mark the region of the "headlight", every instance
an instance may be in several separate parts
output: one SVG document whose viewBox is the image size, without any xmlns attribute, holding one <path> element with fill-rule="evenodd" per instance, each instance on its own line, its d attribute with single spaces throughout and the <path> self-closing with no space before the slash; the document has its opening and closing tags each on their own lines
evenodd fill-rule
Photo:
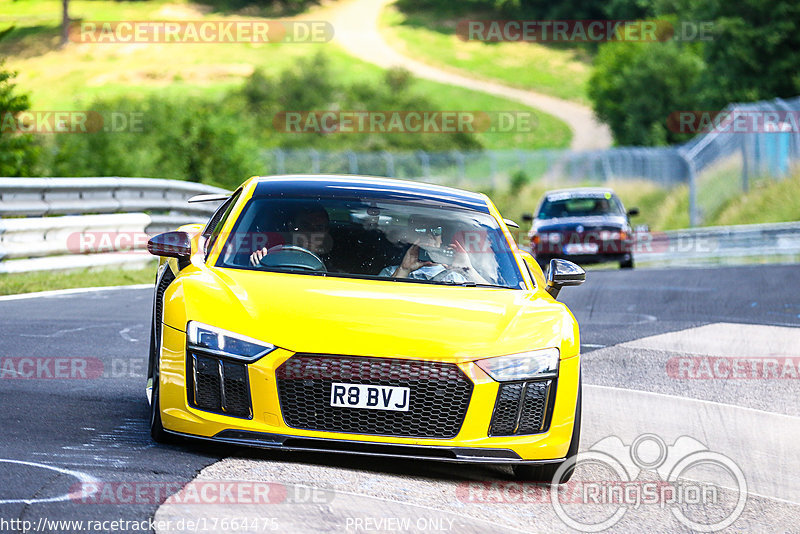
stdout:
<svg viewBox="0 0 800 534">
<path fill-rule="evenodd" d="M 189 347 L 200 351 L 250 362 L 254 361 L 274 350 L 275 346 L 270 344 L 194 321 L 190 321 L 187 325 L 187 334 Z"/>
<path fill-rule="evenodd" d="M 475 363 L 495 380 L 500 382 L 553 377 L 557 376 L 559 357 L 559 348 L 549 348 L 505 356 L 494 357 L 476 361 Z"/>
</svg>

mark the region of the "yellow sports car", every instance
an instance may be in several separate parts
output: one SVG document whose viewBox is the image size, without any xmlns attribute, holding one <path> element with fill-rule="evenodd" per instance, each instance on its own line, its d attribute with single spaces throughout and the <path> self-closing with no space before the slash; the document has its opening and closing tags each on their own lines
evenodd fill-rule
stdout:
<svg viewBox="0 0 800 534">
<path fill-rule="evenodd" d="M 582 284 L 586 273 L 566 260 L 552 260 L 546 277 L 531 256 L 521 251 L 497 209 L 485 195 L 415 182 L 353 176 L 278 176 L 251 178 L 227 198 L 206 196 L 189 201 L 225 200 L 206 225 L 189 225 L 151 238 L 147 249 L 160 258 L 155 290 L 147 392 L 151 407 L 151 436 L 158 442 L 181 436 L 276 449 L 350 453 L 459 462 L 511 464 L 522 480 L 566 481 L 571 474 L 580 434 L 580 367 L 578 323 L 565 305 L 554 300 L 562 286 Z"/>
</svg>

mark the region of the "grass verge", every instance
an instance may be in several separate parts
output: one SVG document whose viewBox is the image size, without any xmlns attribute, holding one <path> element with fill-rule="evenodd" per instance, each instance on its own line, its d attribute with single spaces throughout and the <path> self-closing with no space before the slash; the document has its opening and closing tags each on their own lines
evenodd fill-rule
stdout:
<svg viewBox="0 0 800 534">
<path fill-rule="evenodd" d="M 30 93 L 33 110 L 84 110 L 97 98 L 129 97 L 135 98 L 154 93 L 174 98 L 177 106 L 188 96 L 224 98 L 227 92 L 239 87 L 257 67 L 268 75 L 275 76 L 296 64 L 298 59 L 323 50 L 339 80 L 347 84 L 380 79 L 384 70 L 354 58 L 332 43 L 319 44 L 251 43 L 117 43 L 71 43 L 63 49 L 58 48 L 61 3 L 53 0 L 30 0 L 26 2 L 13 2 L 0 18 L 0 25 L 14 23 L 17 27 L 0 45 L 0 56 L 7 56 L 7 66 L 19 73 L 15 81 L 20 91 Z M 458 87 L 417 79 L 413 87 L 443 110 L 530 111 L 536 114 L 535 127 L 530 131 L 503 133 L 481 132 L 477 134 L 483 146 L 490 149 L 535 148 L 561 148 L 569 145 L 572 134 L 566 124 L 556 118 L 513 101 Z M 71 0 L 70 13 L 73 19 L 91 21 L 118 20 L 255 20 L 259 18 L 210 11 L 208 6 L 188 2 L 156 0 L 146 2 L 86 1 Z"/>
<path fill-rule="evenodd" d="M 391 44 L 408 55 L 430 64 L 447 69 L 465 72 L 481 78 L 495 80 L 505 84 L 587 104 L 586 87 L 591 68 L 589 56 L 583 49 L 561 48 L 528 42 L 499 42 L 465 41 L 456 34 L 457 21 L 463 19 L 484 19 L 493 17 L 462 13 L 458 15 L 429 9 L 421 6 L 412 8 L 410 2 L 405 2 L 401 12 L 396 6 L 390 6 L 382 13 L 380 21 L 382 32 Z"/>
<path fill-rule="evenodd" d="M 155 261 L 151 267 L 140 269 L 108 269 L 96 270 L 84 269 L 76 271 L 60 272 L 41 272 L 6 274 L 0 276 L 0 295 L 8 295 L 52 290 L 76 288 L 144 284 L 153 283 L 155 278 Z"/>
<path fill-rule="evenodd" d="M 800 221 L 800 169 L 788 177 L 780 180 L 761 179 L 753 181 L 747 194 L 736 192 L 735 188 L 739 187 L 739 175 L 715 176 L 711 190 L 720 195 L 719 182 L 725 181 L 729 190 L 722 201 L 711 201 L 709 191 L 700 190 L 698 200 L 701 211 L 705 208 L 705 217 L 702 221 L 702 226 L 736 225 Z M 639 181 L 622 181 L 602 184 L 615 190 L 627 208 L 639 207 L 640 215 L 632 219 L 633 226 L 648 225 L 652 231 L 662 231 L 689 228 L 689 192 L 687 186 L 665 189 L 651 182 Z M 516 191 L 489 192 L 502 214 L 513 219 L 520 217 L 522 213 L 535 211 L 544 192 L 559 186 L 534 182 Z M 586 183 L 573 186 L 597 185 Z"/>
</svg>

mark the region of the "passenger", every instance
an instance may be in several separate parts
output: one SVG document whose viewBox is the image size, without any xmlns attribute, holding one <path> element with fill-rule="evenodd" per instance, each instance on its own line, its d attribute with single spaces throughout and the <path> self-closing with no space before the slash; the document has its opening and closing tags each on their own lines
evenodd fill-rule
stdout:
<svg viewBox="0 0 800 534">
<path fill-rule="evenodd" d="M 378 275 L 383 277 L 431 280 L 459 283 L 465 282 L 488 283 L 480 273 L 472 266 L 469 255 L 461 243 L 454 239 L 452 243 L 446 247 L 442 248 L 443 238 L 443 227 L 434 223 L 421 221 L 412 219 L 408 222 L 412 233 L 417 238 L 404 255 L 400 265 L 385 267 Z M 438 250 L 444 258 L 453 258 L 446 263 L 441 263 L 428 260 L 424 261 L 419 258 L 421 250 L 431 250 Z"/>
</svg>

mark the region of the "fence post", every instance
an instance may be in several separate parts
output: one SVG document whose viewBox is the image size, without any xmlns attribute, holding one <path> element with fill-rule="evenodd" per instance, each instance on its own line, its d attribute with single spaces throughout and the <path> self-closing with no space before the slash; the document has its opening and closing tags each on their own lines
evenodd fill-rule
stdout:
<svg viewBox="0 0 800 534">
<path fill-rule="evenodd" d="M 391 177 L 395 177 L 394 158 L 392 154 L 384 150 L 382 154 L 386 162 L 386 176 Z"/>
<path fill-rule="evenodd" d="M 463 153 L 457 150 L 453 150 L 452 152 L 457 163 L 458 171 L 458 177 L 460 182 L 465 182 L 465 159 Z"/>
<path fill-rule="evenodd" d="M 697 195 L 696 172 L 693 161 L 686 159 L 687 167 L 688 165 L 689 199 L 689 217 L 690 227 L 694 227 L 698 226 Z"/>
<path fill-rule="evenodd" d="M 356 154 L 352 151 L 347 151 L 347 155 L 349 162 L 350 174 L 358 174 L 358 162 Z"/>
<path fill-rule="evenodd" d="M 429 156 L 426 152 L 422 150 L 418 150 L 417 153 L 421 163 L 423 172 L 423 176 L 426 178 L 430 178 L 430 160 Z"/>
<path fill-rule="evenodd" d="M 275 157 L 276 163 L 276 174 L 286 174 L 285 167 L 285 153 L 281 148 L 276 148 L 273 152 Z"/>
<path fill-rule="evenodd" d="M 748 157 L 747 142 L 750 137 L 749 135 L 742 135 L 741 138 L 742 142 L 741 146 L 742 166 L 742 173 L 741 177 L 742 181 L 742 192 L 747 193 L 749 189 L 749 180 Z"/>
<path fill-rule="evenodd" d="M 497 165 L 496 156 L 495 152 L 490 150 L 488 153 L 488 156 L 490 168 L 490 172 L 491 188 L 496 189 L 498 185 L 497 180 Z"/>
<path fill-rule="evenodd" d="M 316 174 L 320 174 L 320 157 L 319 152 L 315 149 L 310 149 L 312 168 L 312 173 Z"/>
</svg>

